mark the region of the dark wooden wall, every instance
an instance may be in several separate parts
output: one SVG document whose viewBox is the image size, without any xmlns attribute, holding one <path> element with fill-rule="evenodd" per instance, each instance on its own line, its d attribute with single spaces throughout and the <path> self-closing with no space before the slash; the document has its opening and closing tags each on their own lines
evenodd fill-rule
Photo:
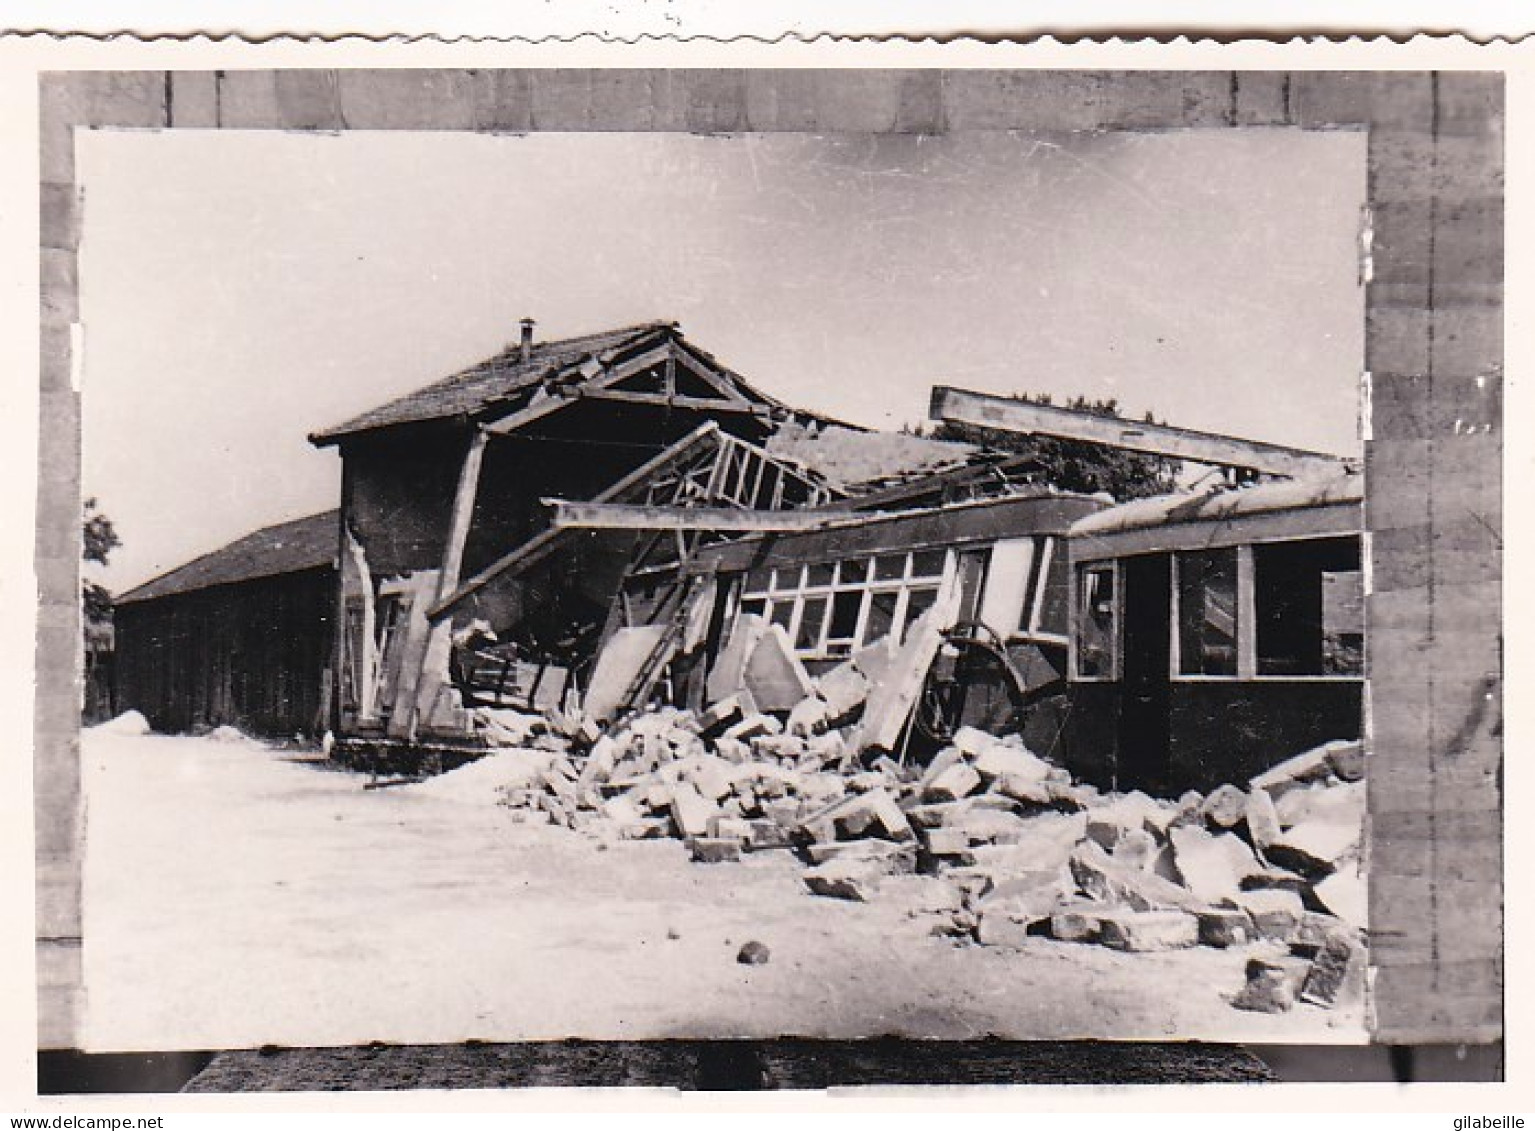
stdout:
<svg viewBox="0 0 1535 1131">
<path fill-rule="evenodd" d="M 157 731 L 172 733 L 227 724 L 257 735 L 279 737 L 316 734 L 325 668 L 329 662 L 336 579 L 333 569 L 324 568 L 125 604 L 117 610 L 117 704 L 120 710 L 139 709 Z"/>
</svg>

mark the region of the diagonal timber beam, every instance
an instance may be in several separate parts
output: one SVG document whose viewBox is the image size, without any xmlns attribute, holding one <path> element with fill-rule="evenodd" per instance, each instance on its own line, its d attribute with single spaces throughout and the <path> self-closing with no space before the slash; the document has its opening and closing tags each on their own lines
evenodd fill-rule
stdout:
<svg viewBox="0 0 1535 1131">
<path fill-rule="evenodd" d="M 1171 426 L 1132 421 L 1051 406 L 1040 405 L 944 386 L 933 388 L 929 417 L 946 422 L 1094 443 L 1130 451 L 1292 478 L 1336 470 L 1344 461 L 1334 455 Z"/>
</svg>

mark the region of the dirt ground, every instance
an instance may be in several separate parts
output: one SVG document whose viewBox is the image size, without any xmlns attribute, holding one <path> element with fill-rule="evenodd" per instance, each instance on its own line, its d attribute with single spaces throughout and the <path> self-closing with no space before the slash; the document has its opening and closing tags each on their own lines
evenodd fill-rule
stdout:
<svg viewBox="0 0 1535 1131">
<path fill-rule="evenodd" d="M 959 944 L 928 934 L 935 918 L 920 911 L 937 883 L 924 877 L 893 878 L 869 905 L 812 896 L 798 879 L 804 867 L 784 852 L 761 853 L 734 864 L 694 865 L 677 841 L 624 842 L 517 822 L 485 796 L 454 797 L 415 786 L 366 791 L 363 777 L 329 769 L 317 755 L 201 738 L 138 737 L 86 731 L 83 742 L 88 812 L 85 893 L 86 1049 L 121 1051 L 562 1038 L 640 1039 L 797 1036 L 1051 1039 L 1073 1037 L 1323 1043 L 1364 1042 L 1363 1012 L 1298 1007 L 1284 1015 L 1247 1014 L 1227 1004 L 1242 984 L 1246 949 L 1133 954 L 1039 938 L 1019 950 Z M 751 939 L 771 949 L 766 965 L 741 965 L 736 954 Z"/>
</svg>

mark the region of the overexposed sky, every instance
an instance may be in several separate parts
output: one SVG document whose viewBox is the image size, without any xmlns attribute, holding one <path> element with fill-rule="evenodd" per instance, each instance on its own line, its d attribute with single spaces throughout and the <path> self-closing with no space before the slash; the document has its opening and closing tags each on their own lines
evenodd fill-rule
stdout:
<svg viewBox="0 0 1535 1131">
<path fill-rule="evenodd" d="M 336 505 L 340 459 L 307 444 L 306 434 L 482 359 L 516 337 L 518 318 L 535 316 L 540 337 L 558 337 L 653 319 L 678 320 L 688 338 L 779 399 L 877 428 L 922 420 L 931 385 L 1117 397 L 1132 414 L 1150 410 L 1169 423 L 1355 455 L 1357 391 L 1363 360 L 1363 294 L 1358 277 L 1358 230 L 1364 195 L 1364 134 L 1270 130 L 1038 136 L 993 132 L 916 136 L 349 133 L 338 136 L 194 131 L 81 133 L 79 167 L 86 198 L 81 280 L 84 347 L 84 482 L 124 537 L 105 580 L 119 591 L 259 526 Z"/>
</svg>

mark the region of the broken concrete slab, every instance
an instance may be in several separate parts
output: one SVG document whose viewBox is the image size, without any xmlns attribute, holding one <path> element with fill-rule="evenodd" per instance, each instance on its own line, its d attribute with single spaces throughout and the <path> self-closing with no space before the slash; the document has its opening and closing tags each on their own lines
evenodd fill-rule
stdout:
<svg viewBox="0 0 1535 1131">
<path fill-rule="evenodd" d="M 709 802 L 690 784 L 680 782 L 670 788 L 669 804 L 671 817 L 683 837 L 698 838 L 707 837 L 709 822 L 718 812 L 718 808 Z"/>
<path fill-rule="evenodd" d="M 878 890 L 883 874 L 878 865 L 866 860 L 851 859 L 830 861 L 807 870 L 802 874 L 802 881 L 813 895 L 859 902 L 869 902 Z"/>
<path fill-rule="evenodd" d="M 1365 755 L 1363 742 L 1358 740 L 1329 743 L 1326 748 L 1328 760 L 1334 774 L 1344 782 L 1358 782 L 1364 779 L 1366 771 Z"/>
<path fill-rule="evenodd" d="M 1367 804 L 1365 783 L 1352 783 L 1316 784 L 1296 788 L 1283 796 L 1276 804 L 1276 812 L 1282 826 L 1288 828 L 1300 824 L 1318 821 L 1362 827 Z"/>
<path fill-rule="evenodd" d="M 1137 911 L 1184 909 L 1198 902 L 1190 892 L 1152 873 L 1128 867 L 1112 858 L 1094 841 L 1083 841 L 1072 854 L 1069 862 L 1073 877 L 1083 893 L 1102 902 L 1124 904 Z"/>
<path fill-rule="evenodd" d="M 817 697 L 811 697 L 802 700 L 790 710 L 786 723 L 786 730 L 790 735 L 808 738 L 823 732 L 830 726 L 831 712 L 825 701 Z"/>
<path fill-rule="evenodd" d="M 1351 861 L 1314 885 L 1312 890 L 1315 897 L 1329 912 L 1352 927 L 1363 929 L 1368 926 L 1368 899 L 1367 880 L 1357 861 Z"/>
<path fill-rule="evenodd" d="M 963 828 L 939 827 L 926 829 L 923 834 L 923 843 L 928 853 L 935 856 L 956 856 L 966 852 L 971 843 L 968 835 Z"/>
<path fill-rule="evenodd" d="M 1115 846 L 1112 853 L 1114 859 L 1130 867 L 1151 871 L 1160 848 L 1152 835 L 1143 828 L 1131 830 L 1124 835 Z"/>
<path fill-rule="evenodd" d="M 816 689 L 821 699 L 826 703 L 829 723 L 837 724 L 849 718 L 864 705 L 870 690 L 869 679 L 850 661 L 845 661 L 814 679 Z"/>
<path fill-rule="evenodd" d="M 1260 937 L 1289 944 L 1298 933 L 1305 911 L 1301 897 L 1293 892 L 1274 889 L 1263 889 L 1241 892 L 1230 901 L 1250 916 L 1256 934 Z"/>
<path fill-rule="evenodd" d="M 1118 910 L 1100 919 L 1100 936 L 1103 944 L 1114 949 L 1135 952 L 1151 952 L 1186 948 L 1199 944 L 1199 920 L 1192 914 L 1182 911 L 1146 911 Z"/>
<path fill-rule="evenodd" d="M 815 695 L 815 687 L 794 649 L 794 643 L 781 625 L 770 625 L 758 639 L 741 677 L 741 682 L 757 704 L 758 712 L 791 711 L 800 701 Z"/>
<path fill-rule="evenodd" d="M 1243 818 L 1249 838 L 1254 847 L 1262 850 L 1279 839 L 1282 833 L 1282 828 L 1272 796 L 1265 789 L 1255 789 L 1247 794 Z"/>
<path fill-rule="evenodd" d="M 631 690 L 665 637 L 666 625 L 619 628 L 606 642 L 598 655 L 588 682 L 583 706 L 587 715 L 600 721 L 611 719 L 618 711 L 630 705 L 628 701 Z"/>
<path fill-rule="evenodd" d="M 1195 913 L 1199 926 L 1199 939 L 1201 944 L 1217 948 L 1226 948 L 1246 945 L 1254 939 L 1256 933 L 1249 915 L 1244 910 L 1234 907 L 1213 906 L 1197 909 Z"/>
<path fill-rule="evenodd" d="M 1223 784 L 1209 794 L 1201 805 L 1201 815 L 1210 826 L 1222 830 L 1232 830 L 1244 820 L 1246 808 L 1247 796 L 1243 790 L 1231 784 Z"/>
<path fill-rule="evenodd" d="M 741 854 L 742 842 L 739 837 L 718 837 L 700 837 L 688 838 L 686 842 L 692 861 L 700 863 L 722 863 L 739 861 Z"/>
<path fill-rule="evenodd" d="M 1022 948 L 1030 943 L 1033 935 L 1039 932 L 1041 924 L 1048 924 L 1048 908 L 1043 915 L 1022 915 L 999 906 L 982 910 L 978 913 L 975 931 L 976 941 L 981 945 L 991 947 Z"/>
<path fill-rule="evenodd" d="M 747 663 L 766 629 L 768 621 L 757 614 L 744 614 L 737 617 L 729 637 L 717 656 L 706 681 L 707 696 L 712 703 L 727 699 L 742 689 Z"/>
<path fill-rule="evenodd" d="M 1309 750 L 1288 759 L 1249 780 L 1249 788 L 1267 790 L 1277 800 L 1286 793 L 1300 785 L 1315 781 L 1325 780 L 1333 771 L 1330 753 L 1331 742 Z"/>
<path fill-rule="evenodd" d="M 1331 1008 L 1343 1003 L 1357 1002 L 1363 998 L 1366 976 L 1366 951 L 1358 941 L 1339 933 L 1330 937 L 1312 962 L 1299 995 L 1300 1000 L 1327 1008 Z"/>
<path fill-rule="evenodd" d="M 1285 832 L 1283 837 L 1266 847 L 1265 855 L 1272 863 L 1310 878 L 1320 878 L 1332 873 L 1345 861 L 1357 857 L 1362 836 L 1362 827 L 1338 824 L 1317 820 L 1294 826 Z"/>
<path fill-rule="evenodd" d="M 1169 838 L 1176 866 L 1184 886 L 1204 903 L 1215 903 L 1240 893 L 1241 876 L 1232 851 L 1225 842 L 1228 838 L 1241 845 L 1232 834 L 1226 833 L 1217 838 L 1200 826 L 1184 825 L 1170 829 Z"/>
<path fill-rule="evenodd" d="M 981 784 L 980 774 L 970 764 L 957 761 L 928 782 L 922 792 L 923 798 L 934 801 L 952 801 L 964 798 L 977 791 Z"/>
<path fill-rule="evenodd" d="M 1270 1013 L 1286 1012 L 1293 1007 L 1308 973 L 1309 965 L 1306 961 L 1285 956 L 1252 958 L 1248 963 L 1245 972 L 1245 985 L 1232 1001 L 1234 1007 L 1243 1010 Z"/>
<path fill-rule="evenodd" d="M 1051 938 L 1065 942 L 1092 943 L 1099 940 L 1103 916 L 1113 913 L 1113 908 L 1099 903 L 1077 902 L 1060 905 L 1050 916 L 1048 929 Z"/>
</svg>

